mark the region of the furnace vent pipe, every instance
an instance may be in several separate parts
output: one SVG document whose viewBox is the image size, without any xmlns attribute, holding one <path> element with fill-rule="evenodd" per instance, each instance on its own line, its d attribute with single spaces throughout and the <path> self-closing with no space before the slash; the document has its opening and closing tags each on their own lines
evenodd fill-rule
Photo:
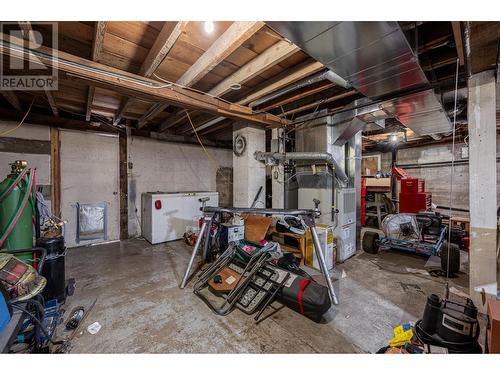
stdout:
<svg viewBox="0 0 500 375">
<path fill-rule="evenodd" d="M 297 160 L 302 161 L 320 161 L 326 163 L 330 165 L 334 171 L 335 175 L 340 181 L 344 183 L 348 183 L 348 178 L 344 171 L 330 153 L 310 152 L 296 152 L 282 153 L 264 152 L 256 151 L 254 155 L 256 160 L 261 161 L 273 160 L 276 161 Z"/>
<path fill-rule="evenodd" d="M 349 88 L 350 86 L 347 81 L 346 81 L 331 70 L 326 70 L 328 71 L 321 72 L 290 85 L 283 88 L 265 96 L 254 101 L 250 103 L 250 107 L 255 107 L 284 95 L 291 92 L 324 80 L 328 80 L 337 85 L 345 88 Z"/>
</svg>

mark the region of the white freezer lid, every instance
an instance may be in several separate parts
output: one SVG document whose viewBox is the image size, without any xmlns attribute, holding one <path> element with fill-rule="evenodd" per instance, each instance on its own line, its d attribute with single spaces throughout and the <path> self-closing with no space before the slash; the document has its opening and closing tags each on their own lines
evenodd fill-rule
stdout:
<svg viewBox="0 0 500 375">
<path fill-rule="evenodd" d="M 219 193 L 217 192 L 212 192 L 214 191 L 209 192 L 201 191 L 200 192 L 196 191 L 197 192 L 146 192 L 142 194 L 158 197 L 160 196 L 177 197 L 189 196 L 204 195 L 216 195 Z"/>
</svg>

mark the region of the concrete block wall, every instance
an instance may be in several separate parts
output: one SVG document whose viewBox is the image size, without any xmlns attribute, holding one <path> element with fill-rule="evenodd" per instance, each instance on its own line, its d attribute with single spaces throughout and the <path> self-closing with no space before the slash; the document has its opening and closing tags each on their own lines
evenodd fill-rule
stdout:
<svg viewBox="0 0 500 375">
<path fill-rule="evenodd" d="M 412 176 L 425 179 L 426 183 L 426 189 L 432 193 L 434 203 L 441 206 L 449 206 L 450 177 L 451 169 L 450 165 L 440 166 L 429 166 L 428 163 L 449 162 L 452 160 L 452 144 L 446 144 L 444 145 L 432 145 L 398 150 L 398 164 L 403 166 L 404 169 Z M 467 148 L 466 144 L 463 143 L 455 145 L 455 162 L 460 162 L 454 166 L 454 180 L 452 202 L 453 207 L 468 210 L 469 208 L 469 174 L 468 157 L 462 154 L 462 148 Z M 391 153 L 381 154 L 381 167 L 382 171 L 390 171 L 391 167 Z M 497 160 L 497 187 L 500 183 L 500 164 Z M 408 164 L 418 164 L 422 165 L 421 167 L 404 168 Z M 497 140 L 497 156 L 500 157 L 500 141 Z M 497 188 L 497 199 L 500 198 L 500 189 Z"/>
<path fill-rule="evenodd" d="M 129 237 L 140 235 L 141 209 L 141 196 L 142 192 L 161 191 L 171 192 L 176 191 L 215 191 L 219 188 L 232 189 L 232 181 L 224 177 L 229 175 L 226 170 L 220 177 L 217 185 L 217 169 L 222 168 L 232 168 L 232 151 L 227 149 L 221 149 L 206 147 L 209 153 L 218 165 L 211 162 L 200 146 L 172 143 L 147 138 L 131 136 L 128 146 L 129 176 Z"/>
</svg>

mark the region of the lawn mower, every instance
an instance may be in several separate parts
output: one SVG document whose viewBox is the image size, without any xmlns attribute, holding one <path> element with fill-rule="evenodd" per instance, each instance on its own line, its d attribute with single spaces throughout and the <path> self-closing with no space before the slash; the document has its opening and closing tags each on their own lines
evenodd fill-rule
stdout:
<svg viewBox="0 0 500 375">
<path fill-rule="evenodd" d="M 455 243 L 448 243 L 446 240 L 448 236 L 448 227 L 442 224 L 441 217 L 433 213 L 417 214 L 404 214 L 387 215 L 382 222 L 381 228 L 384 234 L 382 237 L 377 232 L 371 231 L 366 231 L 362 240 L 362 247 L 365 252 L 372 254 L 377 254 L 380 247 L 385 248 L 405 251 L 429 257 L 437 255 L 441 257 L 441 269 L 448 275 L 456 274 L 459 270 L 460 266 L 460 258 L 459 245 Z"/>
</svg>

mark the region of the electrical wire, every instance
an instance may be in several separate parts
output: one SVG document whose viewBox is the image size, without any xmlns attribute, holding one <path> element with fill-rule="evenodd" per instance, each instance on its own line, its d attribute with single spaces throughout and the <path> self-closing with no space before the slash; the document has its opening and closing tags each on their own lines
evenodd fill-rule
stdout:
<svg viewBox="0 0 500 375">
<path fill-rule="evenodd" d="M 457 107 L 458 85 L 459 64 L 459 60 L 457 57 L 456 64 L 456 76 L 455 85 L 454 106 L 454 110 L 452 130 L 452 158 L 450 168 L 451 168 L 450 175 L 450 183 L 449 206 L 449 215 L 448 232 L 447 255 L 447 261 L 446 278 L 449 278 L 450 258 L 451 237 L 452 221 L 453 194 L 454 174 L 455 150 L 455 144 L 456 122 Z"/>
<path fill-rule="evenodd" d="M 6 136 L 7 135 L 13 132 L 22 126 L 22 125 L 26 119 L 30 112 L 32 107 L 35 100 L 35 96 L 32 100 L 30 105 L 28 109 L 20 122 L 15 127 L 0 133 L 0 137 Z"/>
<path fill-rule="evenodd" d="M 219 165 L 214 159 L 205 147 L 198 134 L 189 114 L 188 110 L 186 113 L 190 124 L 197 139 L 200 145 L 207 156 L 208 159 L 213 163 L 216 168 L 216 174 L 218 174 L 225 180 L 228 185 L 232 185 L 232 182 L 227 179 L 222 173 L 219 169 Z"/>
</svg>

